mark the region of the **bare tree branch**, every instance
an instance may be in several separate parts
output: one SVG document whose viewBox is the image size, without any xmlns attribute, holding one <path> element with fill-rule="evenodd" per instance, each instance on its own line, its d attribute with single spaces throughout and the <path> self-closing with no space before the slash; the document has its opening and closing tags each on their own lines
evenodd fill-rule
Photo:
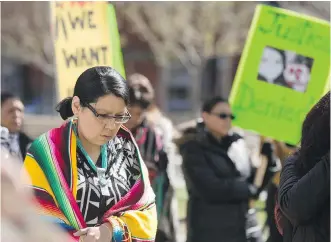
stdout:
<svg viewBox="0 0 331 242">
<path fill-rule="evenodd" d="M 118 10 L 117 14 L 132 26 L 132 32 L 136 33 L 148 43 L 159 65 L 168 65 L 174 58 L 178 58 L 187 68 L 200 68 L 207 58 L 221 54 L 236 54 L 241 52 L 257 2 L 201 2 L 194 1 L 190 2 L 113 2 Z M 50 7 L 49 2 L 2 2 L 1 10 L 2 32 L 2 54 L 6 57 L 13 58 L 24 64 L 33 64 L 49 75 L 53 75 L 54 49 L 52 38 L 50 31 L 51 26 L 50 19 Z M 306 2 L 300 1 L 296 2 L 282 1 L 278 3 L 281 7 L 329 20 L 330 16 L 330 2 L 312 1 Z"/>
<path fill-rule="evenodd" d="M 196 68 L 200 68 L 207 58 L 223 53 L 230 54 L 241 50 L 243 36 L 247 33 L 251 19 L 253 15 L 255 3 L 231 2 L 131 2 L 124 3 L 114 3 L 118 10 L 118 15 L 126 21 L 132 26 L 132 31 L 146 40 L 150 46 L 158 62 L 162 59 L 161 65 L 168 64 L 171 59 L 178 58 L 187 69 Z"/>
<path fill-rule="evenodd" d="M 53 44 L 50 32 L 50 7 L 48 2 L 3 2 L 1 6 L 1 36 L 2 54 L 6 57 L 13 59 L 22 64 L 32 64 L 38 67 L 46 74 L 51 76 L 54 75 L 53 56 L 54 51 Z"/>
<path fill-rule="evenodd" d="M 200 66 L 208 57 L 220 54 L 226 54 L 228 55 L 240 53 L 243 47 L 251 21 L 253 17 L 255 7 L 260 2 L 128 2 L 124 3 L 114 3 L 118 8 L 118 12 L 132 27 L 132 31 L 145 39 L 151 47 L 154 54 L 158 59 L 162 59 L 162 64 L 169 63 L 166 59 L 175 57 L 179 58 L 184 65 Z M 316 16 L 325 19 L 330 17 L 330 2 L 279 2 L 280 7 Z"/>
<path fill-rule="evenodd" d="M 311 15 L 315 17 L 330 21 L 330 1 L 280 1 L 279 3 L 281 7 L 301 13 Z"/>
</svg>

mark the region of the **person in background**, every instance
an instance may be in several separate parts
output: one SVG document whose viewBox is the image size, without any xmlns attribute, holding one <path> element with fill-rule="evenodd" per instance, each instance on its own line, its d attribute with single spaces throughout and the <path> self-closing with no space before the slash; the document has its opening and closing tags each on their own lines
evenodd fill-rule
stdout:
<svg viewBox="0 0 331 242">
<path fill-rule="evenodd" d="M 169 175 L 167 171 L 169 160 L 169 152 L 171 152 L 171 148 L 169 144 L 171 138 L 171 133 L 166 134 L 160 127 L 160 125 L 165 125 L 164 128 L 169 123 L 160 116 L 155 114 L 153 110 L 154 115 L 149 115 L 151 108 L 154 104 L 154 89 L 147 78 L 140 74 L 133 74 L 127 79 L 130 87 L 130 104 L 129 111 L 133 117 L 127 122 L 126 127 L 130 129 L 135 137 L 145 162 L 148 168 L 154 191 L 156 194 L 156 201 L 158 216 L 158 231 L 156 237 L 157 242 L 167 241 L 176 242 L 177 240 L 177 225 L 178 221 L 176 215 L 177 215 L 175 206 L 176 206 L 173 186 L 170 182 Z"/>
<path fill-rule="evenodd" d="M 278 195 L 278 204 L 276 204 L 276 220 L 283 235 L 283 242 L 330 242 L 330 92 L 327 92 L 310 111 L 303 122 L 301 136 L 301 145 L 298 151 L 296 152 L 286 160 L 281 173 Z"/>
<path fill-rule="evenodd" d="M 277 197 L 280 178 L 280 172 L 282 171 L 278 171 L 272 179 L 268 185 L 267 190 L 267 194 L 268 194 L 266 202 L 267 224 L 269 228 L 269 236 L 267 240 L 267 242 L 280 242 L 284 241 L 282 236 L 279 232 L 276 225 L 275 221 L 275 217 L 274 210 L 276 202 Z M 276 155 L 279 159 L 281 163 L 282 168 L 283 167 L 285 159 L 290 155 L 296 151 L 297 147 L 292 145 L 274 140 L 273 139 L 273 144 L 275 148 L 275 153 Z"/>
<path fill-rule="evenodd" d="M 7 157 L 12 156 L 12 153 L 10 146 L 9 133 L 8 129 L 4 127 L 0 126 L 0 130 L 1 134 L 0 137 L 1 143 L 1 152 L 3 156 L 3 157 Z M 14 154 L 13 154 L 14 157 L 16 155 Z"/>
<path fill-rule="evenodd" d="M 147 121 L 154 126 L 155 130 L 161 135 L 163 147 L 167 154 L 169 162 L 167 168 L 170 179 L 170 183 L 172 183 L 176 180 L 178 175 L 178 171 L 175 166 L 181 161 L 181 157 L 177 150 L 176 144 L 173 140 L 179 136 L 179 132 L 175 128 L 172 122 L 169 118 L 164 115 L 155 103 L 155 93 L 153 88 L 150 82 L 146 77 L 139 73 L 135 73 L 128 78 L 129 85 L 133 87 L 136 86 L 143 86 L 150 96 L 148 100 L 151 100 L 149 105 L 144 115 Z M 171 185 L 175 188 L 175 183 Z"/>
<path fill-rule="evenodd" d="M 97 66 L 85 70 L 78 78 L 75 85 L 73 96 L 64 99 L 58 104 L 57 109 L 65 123 L 59 128 L 52 129 L 35 140 L 29 149 L 24 164 L 24 168 L 30 177 L 35 196 L 40 205 L 40 212 L 44 218 L 60 226 L 70 234 L 75 241 L 92 242 L 99 242 L 154 241 L 157 228 L 157 219 L 155 203 L 155 196 L 148 178 L 148 172 L 132 134 L 123 126 L 130 118 L 127 108 L 129 100 L 129 89 L 126 80 L 112 68 L 107 66 Z"/>
<path fill-rule="evenodd" d="M 182 138 L 177 141 L 183 158 L 183 162 L 182 166 L 188 191 L 189 199 L 187 209 L 187 242 L 203 242 L 207 241 L 228 242 L 241 242 L 254 241 L 246 235 L 248 219 L 249 200 L 256 198 L 267 182 L 266 181 L 270 176 L 275 165 L 273 160 L 268 159 L 267 173 L 261 187 L 253 185 L 254 173 L 244 139 L 239 135 L 231 131 L 231 122 L 235 118 L 227 101 L 220 97 L 214 97 L 204 103 L 202 110 L 202 121 L 198 122 L 197 127 L 186 130 Z M 255 237 L 255 241 L 259 241 L 263 238 Z"/>
<path fill-rule="evenodd" d="M 23 123 L 24 113 L 24 106 L 21 100 L 17 97 L 11 93 L 3 92 L 1 95 L 1 126 L 7 128 L 8 132 L 9 130 L 8 136 L 8 140 L 9 149 L 11 154 L 18 157 L 22 162 L 26 154 L 27 149 L 29 145 L 32 141 L 25 133 L 21 131 Z"/>
<path fill-rule="evenodd" d="M 163 190 L 165 199 L 164 208 L 164 214 L 163 218 L 160 222 L 160 227 L 170 227 L 166 230 L 169 231 L 165 237 L 169 239 L 160 239 L 160 241 L 169 241 L 174 242 L 179 241 L 179 221 L 178 202 L 176 196 L 175 189 L 177 185 L 176 182 L 181 174 L 178 173 L 181 171 L 179 165 L 181 161 L 181 157 L 178 151 L 174 142 L 174 138 L 177 137 L 178 133 L 170 119 L 164 115 L 155 103 L 156 102 L 152 102 L 146 113 L 146 118 L 156 129 L 161 135 L 163 149 L 167 155 L 167 166 L 166 171 L 163 176 L 165 177 L 166 182 Z"/>
<path fill-rule="evenodd" d="M 130 90 L 129 91 L 129 104 L 128 110 L 131 116 L 130 120 L 124 126 L 129 129 L 135 138 L 142 156 L 146 165 L 149 170 L 149 174 L 152 184 L 158 172 L 159 158 L 159 154 L 162 149 L 161 139 L 160 135 L 152 124 L 148 122 L 146 118 L 146 114 L 147 110 L 153 99 L 153 94 L 143 85 L 134 85 L 133 86 L 129 76 L 128 81 Z"/>
</svg>

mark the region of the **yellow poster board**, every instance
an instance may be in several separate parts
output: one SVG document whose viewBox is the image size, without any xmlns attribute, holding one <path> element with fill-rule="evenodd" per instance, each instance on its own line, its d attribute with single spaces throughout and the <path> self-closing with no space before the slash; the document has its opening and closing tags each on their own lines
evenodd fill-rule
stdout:
<svg viewBox="0 0 331 242">
<path fill-rule="evenodd" d="M 54 33 L 56 70 L 58 94 L 58 99 L 61 100 L 69 96 L 72 96 L 75 83 L 80 74 L 87 69 L 94 66 L 111 66 L 121 73 L 125 78 L 121 51 L 115 13 L 113 6 L 107 2 L 52 2 L 51 4 Z"/>
</svg>

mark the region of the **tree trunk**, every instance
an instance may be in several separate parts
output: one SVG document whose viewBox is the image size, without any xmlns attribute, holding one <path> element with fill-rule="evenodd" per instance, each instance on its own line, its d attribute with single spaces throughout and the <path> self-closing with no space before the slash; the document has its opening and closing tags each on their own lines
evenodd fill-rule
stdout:
<svg viewBox="0 0 331 242">
<path fill-rule="evenodd" d="M 159 75 L 160 78 L 158 79 L 160 80 L 157 86 L 157 92 L 159 96 L 158 98 L 157 96 L 157 101 L 159 105 L 160 109 L 167 113 L 169 112 L 167 102 L 168 104 L 167 100 L 169 99 L 168 94 L 168 89 L 170 77 L 170 70 L 169 66 L 165 65 L 160 65 L 159 68 L 160 68 Z"/>
<path fill-rule="evenodd" d="M 188 71 L 189 74 L 191 79 L 191 92 L 192 108 L 192 113 L 194 118 L 199 118 L 201 115 L 201 111 L 200 113 L 201 107 L 201 79 L 202 67 L 200 66 L 196 67 L 191 67 Z"/>
</svg>

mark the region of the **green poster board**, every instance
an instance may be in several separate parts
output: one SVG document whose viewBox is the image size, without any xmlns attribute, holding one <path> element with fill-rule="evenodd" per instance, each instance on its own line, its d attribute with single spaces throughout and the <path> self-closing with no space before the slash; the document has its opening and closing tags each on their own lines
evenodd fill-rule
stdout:
<svg viewBox="0 0 331 242">
<path fill-rule="evenodd" d="M 118 29 L 116 15 L 114 7 L 112 4 L 108 4 L 108 10 L 107 8 L 108 16 L 108 20 L 110 27 L 110 36 L 112 48 L 114 51 L 112 54 L 112 67 L 114 67 L 122 76 L 122 77 L 126 78 L 124 65 L 123 61 L 122 50 L 120 40 L 120 35 Z"/>
<path fill-rule="evenodd" d="M 329 85 L 330 67 L 330 24 L 325 21 L 286 10 L 262 5 L 258 5 L 256 9 L 245 47 L 238 68 L 230 97 L 230 102 L 236 118 L 234 125 L 280 141 L 296 144 L 300 141 L 301 126 L 305 116 L 313 105 L 320 99 Z"/>
</svg>

